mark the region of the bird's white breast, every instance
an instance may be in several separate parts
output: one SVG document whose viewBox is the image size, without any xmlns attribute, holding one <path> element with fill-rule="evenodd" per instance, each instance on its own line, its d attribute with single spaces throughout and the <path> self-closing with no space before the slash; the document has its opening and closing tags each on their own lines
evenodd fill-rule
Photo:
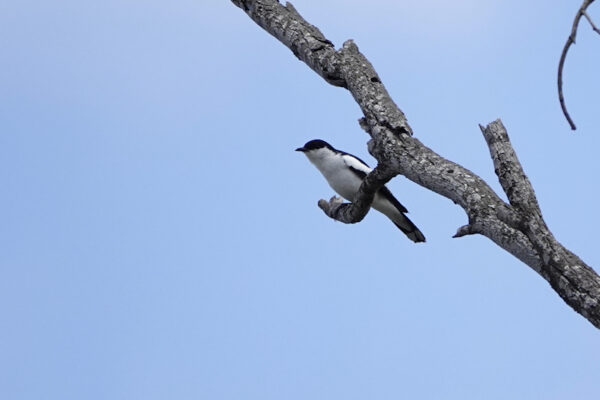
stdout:
<svg viewBox="0 0 600 400">
<path fill-rule="evenodd" d="M 329 184 L 336 192 L 347 200 L 352 201 L 362 182 L 362 180 L 349 168 L 348 161 L 353 161 L 354 159 L 347 159 L 349 156 L 331 152 L 327 148 L 309 155 L 309 160 L 316 166 L 326 179 Z M 367 168 L 367 173 L 371 170 L 362 164 L 358 169 L 361 170 Z"/>
</svg>

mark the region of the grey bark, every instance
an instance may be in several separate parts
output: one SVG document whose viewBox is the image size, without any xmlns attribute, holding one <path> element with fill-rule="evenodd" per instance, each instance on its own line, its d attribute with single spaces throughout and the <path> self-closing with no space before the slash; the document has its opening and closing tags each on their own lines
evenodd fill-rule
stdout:
<svg viewBox="0 0 600 400">
<path fill-rule="evenodd" d="M 600 328 L 600 278 L 593 270 L 556 240 L 544 222 L 534 191 L 509 140 L 507 132 L 500 119 L 480 128 L 490 150 L 496 174 L 509 200 L 509 205 L 501 199 L 484 180 L 469 170 L 440 156 L 415 138 L 404 114 L 392 100 L 373 67 L 350 39 L 339 50 L 314 26 L 305 21 L 290 3 L 283 5 L 275 0 L 231 0 L 234 4 L 241 8 L 259 25 L 287 46 L 297 56 L 330 84 L 348 89 L 361 108 L 364 115 L 359 124 L 371 137 L 368 151 L 378 160 L 378 166 L 366 177 L 353 203 L 344 203 L 338 198 L 319 201 L 319 207 L 330 217 L 345 223 L 357 223 L 367 214 L 375 192 L 396 175 L 403 175 L 412 181 L 451 200 L 463 208 L 468 218 L 468 224 L 459 228 L 454 238 L 476 233 L 483 235 L 539 273 L 569 306 L 589 320 L 595 327 Z"/>
</svg>

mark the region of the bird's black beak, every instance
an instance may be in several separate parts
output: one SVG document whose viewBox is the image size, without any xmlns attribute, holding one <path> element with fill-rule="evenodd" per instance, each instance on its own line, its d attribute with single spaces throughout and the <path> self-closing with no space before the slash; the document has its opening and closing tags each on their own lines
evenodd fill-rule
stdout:
<svg viewBox="0 0 600 400">
<path fill-rule="evenodd" d="M 307 150 L 303 147 L 302 147 L 295 149 L 295 151 L 305 152 Z"/>
</svg>

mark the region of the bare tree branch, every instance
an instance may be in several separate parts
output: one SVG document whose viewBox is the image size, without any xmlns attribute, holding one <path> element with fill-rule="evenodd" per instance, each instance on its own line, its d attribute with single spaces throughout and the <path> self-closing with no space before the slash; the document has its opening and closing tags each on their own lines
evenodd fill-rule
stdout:
<svg viewBox="0 0 600 400">
<path fill-rule="evenodd" d="M 589 5 L 595 1 L 593 0 L 584 0 L 575 17 L 572 26 L 571 32 L 563 48 L 560 59 L 558 69 L 558 74 L 557 81 L 559 100 L 563 113 L 567 120 L 572 130 L 576 130 L 576 127 L 566 108 L 563 92 L 563 71 L 564 65 L 568 51 L 572 44 L 575 44 L 575 41 L 579 23 L 582 16 L 586 17 L 592 27 L 593 30 L 600 34 L 600 31 L 596 27 L 586 11 Z"/>
<path fill-rule="evenodd" d="M 323 199 L 319 200 L 318 205 L 325 213 L 329 217 L 345 223 L 354 223 L 359 222 L 365 217 L 369 210 L 374 198 L 376 192 L 396 175 L 386 170 L 384 166 L 378 166 L 364 179 L 356 195 L 356 197 L 352 203 L 343 203 L 342 199 L 336 196 L 332 197 L 329 202 Z"/>
<path fill-rule="evenodd" d="M 346 41 L 341 49 L 336 50 L 317 28 L 306 22 L 290 4 L 282 5 L 275 0 L 231 0 L 234 4 L 243 9 L 253 20 L 287 46 L 301 59 L 328 82 L 349 89 L 365 116 L 359 120 L 361 126 L 371 137 L 368 151 L 378 160 L 378 166 L 366 178 L 352 204 L 344 204 L 338 197 L 318 204 L 328 216 L 346 223 L 358 222 L 366 215 L 376 190 L 399 173 L 420 185 L 453 201 L 464 209 L 468 218 L 468 224 L 458 229 L 455 238 L 478 233 L 485 236 L 539 273 L 564 300 L 571 307 L 586 318 L 596 327 L 600 329 L 600 278 L 593 270 L 556 240 L 544 222 L 533 188 L 523 170 L 501 121 L 497 120 L 481 129 L 488 145 L 497 175 L 510 203 L 505 203 L 483 179 L 467 169 L 440 156 L 415 138 L 403 112 L 396 106 L 370 63 L 352 41 Z"/>
<path fill-rule="evenodd" d="M 600 31 L 596 26 L 591 18 L 584 9 L 583 14 L 586 18 L 591 26 L 593 30 L 594 31 L 599 34 L 600 34 Z"/>
<path fill-rule="evenodd" d="M 494 164 L 495 172 L 499 179 L 501 185 L 509 200 L 510 204 L 518 210 L 529 213 L 541 213 L 533 188 L 523 169 L 509 140 L 506 130 L 501 122 L 498 120 L 491 123 L 486 127 L 479 125 L 488 146 Z"/>
</svg>

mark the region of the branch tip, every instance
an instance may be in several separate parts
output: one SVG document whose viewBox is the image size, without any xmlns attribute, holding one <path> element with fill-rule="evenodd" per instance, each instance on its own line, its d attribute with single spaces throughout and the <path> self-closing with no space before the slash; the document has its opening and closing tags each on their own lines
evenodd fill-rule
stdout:
<svg viewBox="0 0 600 400">
<path fill-rule="evenodd" d="M 462 226 L 457 230 L 456 234 L 451 237 L 455 238 L 458 238 L 478 233 L 479 232 L 476 232 L 473 226 L 469 224 Z"/>
</svg>

